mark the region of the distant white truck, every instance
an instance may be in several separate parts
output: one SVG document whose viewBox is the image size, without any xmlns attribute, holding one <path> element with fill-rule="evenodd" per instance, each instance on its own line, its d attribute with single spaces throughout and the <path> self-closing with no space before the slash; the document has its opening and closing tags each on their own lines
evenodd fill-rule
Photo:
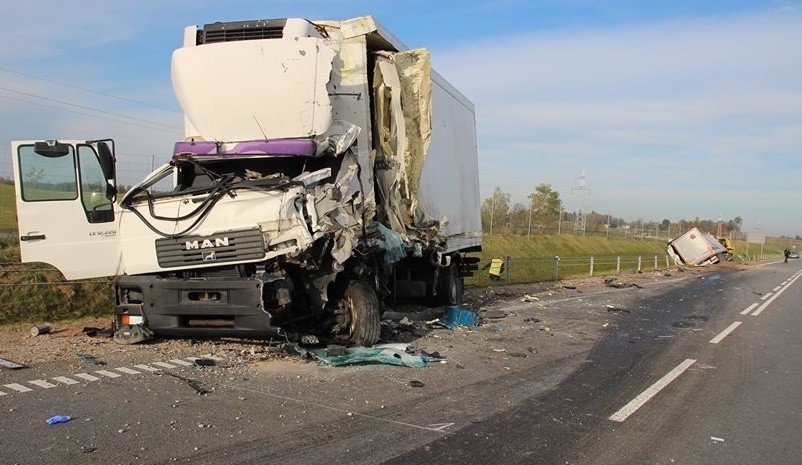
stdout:
<svg viewBox="0 0 802 465">
<path fill-rule="evenodd" d="M 700 231 L 697 227 L 694 227 L 683 234 L 668 242 L 667 252 L 678 265 L 699 266 L 713 264 L 717 263 L 722 260 L 729 260 L 729 254 L 728 249 L 717 240 L 712 234 Z"/>
<path fill-rule="evenodd" d="M 68 280 L 116 275 L 115 340 L 136 343 L 155 334 L 169 336 L 217 335 L 264 337 L 282 332 L 314 335 L 341 342 L 370 345 L 379 340 L 381 303 L 414 296 L 437 304 L 461 304 L 464 278 L 477 268 L 478 258 L 465 255 L 482 249 L 474 108 L 471 102 L 432 69 L 426 49 L 410 50 L 369 16 L 343 21 L 284 19 L 215 23 L 185 29 L 183 46 L 172 54 L 172 83 L 185 115 L 185 139 L 176 143 L 169 160 L 116 201 L 115 150 L 113 140 L 47 140 L 12 142 L 22 260 L 54 264 Z M 170 189 L 159 188 L 163 180 L 172 180 Z"/>
</svg>

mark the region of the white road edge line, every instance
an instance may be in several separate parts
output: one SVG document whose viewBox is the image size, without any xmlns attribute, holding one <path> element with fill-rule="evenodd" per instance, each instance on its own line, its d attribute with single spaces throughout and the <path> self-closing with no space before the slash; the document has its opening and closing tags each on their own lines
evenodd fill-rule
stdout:
<svg viewBox="0 0 802 465">
<path fill-rule="evenodd" d="M 615 413 L 608 418 L 612 421 L 622 422 L 635 412 L 685 371 L 697 361 L 694 359 L 687 359 L 681 363 L 644 391 Z"/>
<path fill-rule="evenodd" d="M 779 291 L 773 295 L 771 299 L 768 300 L 758 307 L 752 314 L 752 316 L 759 316 L 762 312 L 766 308 L 778 297 L 802 276 L 798 273 L 792 280 Z"/>
<path fill-rule="evenodd" d="M 754 303 L 739 313 L 742 315 L 745 315 L 749 313 L 759 305 L 759 303 Z"/>
<path fill-rule="evenodd" d="M 708 342 L 712 344 L 717 344 L 727 336 L 739 326 L 743 323 L 741 321 L 736 321 Z"/>
</svg>

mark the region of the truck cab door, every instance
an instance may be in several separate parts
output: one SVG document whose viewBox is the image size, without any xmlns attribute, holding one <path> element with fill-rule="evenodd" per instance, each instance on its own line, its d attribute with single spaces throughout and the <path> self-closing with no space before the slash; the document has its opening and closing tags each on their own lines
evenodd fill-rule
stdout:
<svg viewBox="0 0 802 465">
<path fill-rule="evenodd" d="M 119 234 L 120 210 L 116 203 L 115 157 L 113 140 L 96 141 L 14 141 L 11 147 L 13 163 L 20 248 L 22 262 L 41 262 L 53 265 L 69 280 L 118 275 L 124 272 Z"/>
</svg>

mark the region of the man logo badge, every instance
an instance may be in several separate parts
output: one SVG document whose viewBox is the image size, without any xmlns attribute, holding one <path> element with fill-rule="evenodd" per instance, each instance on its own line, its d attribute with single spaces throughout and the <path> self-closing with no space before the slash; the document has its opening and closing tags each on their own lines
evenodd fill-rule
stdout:
<svg viewBox="0 0 802 465">
<path fill-rule="evenodd" d="M 206 251 L 202 252 L 202 258 L 204 262 L 211 261 L 216 261 L 216 254 L 214 250 L 210 250 L 212 251 Z"/>
</svg>

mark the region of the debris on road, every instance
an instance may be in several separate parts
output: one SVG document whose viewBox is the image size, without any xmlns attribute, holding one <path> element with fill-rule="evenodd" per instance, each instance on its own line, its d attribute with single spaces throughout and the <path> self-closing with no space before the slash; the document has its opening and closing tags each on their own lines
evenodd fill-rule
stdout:
<svg viewBox="0 0 802 465">
<path fill-rule="evenodd" d="M 538 297 L 527 294 L 525 294 L 520 300 L 523 302 L 529 303 L 530 302 L 535 302 L 539 301 L 539 298 Z"/>
<path fill-rule="evenodd" d="M 406 344 L 382 344 L 371 347 L 362 347 L 358 346 L 346 348 L 343 354 L 330 356 L 327 353 L 328 349 L 316 349 L 309 351 L 314 358 L 328 365 L 335 366 L 341 366 L 357 364 L 384 364 L 400 366 L 405 366 L 413 368 L 421 368 L 426 366 L 426 361 L 423 356 L 418 356 L 407 353 L 407 348 Z"/>
<path fill-rule="evenodd" d="M 87 326 L 82 329 L 82 333 L 89 337 L 103 337 L 110 338 L 113 336 L 113 332 L 112 328 L 102 328 Z"/>
<path fill-rule="evenodd" d="M 605 286 L 615 288 L 621 288 L 634 287 L 642 289 L 644 287 L 636 283 L 626 283 L 621 281 L 613 277 L 605 278 L 604 281 Z"/>
<path fill-rule="evenodd" d="M 506 311 L 499 309 L 491 309 L 481 312 L 481 319 L 499 319 L 507 317 L 510 313 Z"/>
<path fill-rule="evenodd" d="M 710 439 L 711 441 L 718 442 L 725 442 L 725 439 L 719 437 L 713 436 L 711 436 Z"/>
<path fill-rule="evenodd" d="M 22 364 L 3 358 L 0 358 L 0 366 L 4 367 L 5 368 L 15 370 L 23 368 L 27 367 L 26 366 Z"/>
<path fill-rule="evenodd" d="M 205 367 L 216 366 L 218 361 L 212 358 L 204 357 L 194 358 L 194 364 L 199 367 Z"/>
<path fill-rule="evenodd" d="M 605 306 L 608 312 L 619 312 L 630 313 L 630 310 L 612 305 L 610 304 L 605 305 Z"/>
<path fill-rule="evenodd" d="M 51 332 L 53 328 L 50 323 L 42 323 L 42 324 L 32 327 L 30 331 L 31 335 L 35 337 L 36 336 L 47 334 Z"/>
<path fill-rule="evenodd" d="M 460 326 L 469 327 L 474 327 L 479 325 L 480 319 L 477 313 L 460 307 L 452 306 L 448 308 L 445 316 L 440 320 L 440 324 L 448 328 L 453 330 Z"/>
<path fill-rule="evenodd" d="M 204 395 L 209 393 L 209 391 L 202 387 L 201 383 L 199 381 L 189 378 L 173 373 L 167 372 L 163 372 L 164 375 L 167 375 L 183 381 L 185 382 L 192 388 L 200 395 Z"/>
<path fill-rule="evenodd" d="M 77 353 L 76 356 L 80 358 L 84 363 L 90 363 L 92 364 L 102 366 L 107 364 L 103 361 L 98 359 L 94 356 L 89 354 L 81 353 Z"/>
<path fill-rule="evenodd" d="M 68 415 L 56 415 L 47 419 L 46 422 L 48 425 L 52 425 L 56 424 L 63 423 L 70 421 L 72 417 Z"/>
</svg>

